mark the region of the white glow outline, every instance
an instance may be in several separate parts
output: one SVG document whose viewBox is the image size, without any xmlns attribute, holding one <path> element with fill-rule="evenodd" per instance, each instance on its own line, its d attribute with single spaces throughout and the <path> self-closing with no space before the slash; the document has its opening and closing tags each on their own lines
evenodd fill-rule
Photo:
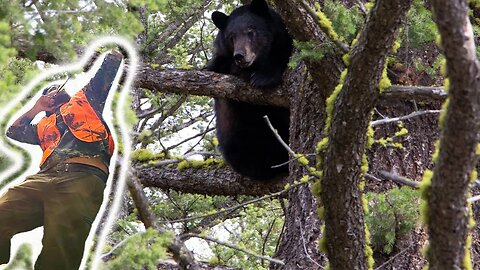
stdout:
<svg viewBox="0 0 480 270">
<path fill-rule="evenodd" d="M 122 37 L 118 36 L 103 36 L 92 42 L 85 51 L 82 58 L 75 63 L 48 69 L 43 71 L 28 83 L 20 93 L 0 111 L 0 115 L 6 115 L 30 93 L 34 87 L 46 79 L 58 73 L 70 71 L 81 70 L 94 54 L 96 49 L 104 46 L 113 44 L 121 47 L 127 51 L 129 62 L 127 73 L 120 95 L 114 117 L 116 117 L 119 124 L 122 137 L 123 151 L 119 176 L 112 204 L 107 218 L 99 235 L 90 269 L 97 269 L 100 261 L 100 256 L 106 237 L 112 226 L 119 208 L 125 188 L 125 181 L 129 168 L 131 148 L 131 141 L 128 126 L 124 118 L 123 109 L 136 73 L 137 68 L 139 63 L 139 59 L 135 48 L 129 41 Z M 104 194 L 104 199 L 101 207 L 92 226 L 88 237 L 85 243 L 84 255 L 79 269 L 86 269 L 86 261 L 90 254 L 93 242 L 92 238 L 95 233 L 99 222 L 105 210 L 108 198 L 105 198 L 105 192 L 108 196 L 111 192 L 112 178 L 116 167 L 114 163 L 110 168 L 110 174 Z M 0 182 L 16 173 L 20 168 L 23 162 L 20 155 L 13 150 L 4 146 L 3 139 L 0 135 L 0 151 L 3 151 L 9 157 L 13 164 L 10 168 L 0 173 Z M 15 179 L 10 182 L 0 191 L 0 196 L 12 184 L 16 184 L 19 180 L 23 180 L 26 176 L 38 171 L 38 166 L 31 161 L 29 168 Z M 23 114 L 29 107 L 27 103 L 20 111 L 13 115 L 9 122 Z M 112 161 L 116 161 L 118 154 L 117 147 L 112 157 Z M 118 142 L 115 129 L 111 129 L 114 139 Z M 29 151 L 24 147 L 27 145 L 9 140 Z M 109 93 L 110 98 L 113 97 L 113 93 Z M 113 125 L 107 121 L 108 126 L 113 126 Z"/>
</svg>

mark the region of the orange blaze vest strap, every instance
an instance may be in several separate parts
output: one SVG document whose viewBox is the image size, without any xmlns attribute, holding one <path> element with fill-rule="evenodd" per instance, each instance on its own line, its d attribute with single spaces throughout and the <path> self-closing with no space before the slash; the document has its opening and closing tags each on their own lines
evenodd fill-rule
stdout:
<svg viewBox="0 0 480 270">
<path fill-rule="evenodd" d="M 41 147 L 43 151 L 42 159 L 40 165 L 41 166 L 45 161 L 53 152 L 57 146 L 60 140 L 61 135 L 59 130 L 56 124 L 56 116 L 57 115 L 53 114 L 48 117 L 44 117 L 37 125 L 37 132 L 39 139 Z"/>
<path fill-rule="evenodd" d="M 113 154 L 114 148 L 114 141 L 108 129 L 91 106 L 88 101 L 83 90 L 81 90 L 74 95 L 69 101 L 60 107 L 60 114 L 69 131 L 73 134 L 75 138 L 84 142 L 96 142 L 103 141 L 108 142 L 108 152 L 110 156 Z M 39 166 L 42 166 L 45 161 L 52 153 L 58 145 L 61 137 L 56 121 L 57 114 L 53 114 L 48 117 L 43 118 L 37 125 L 37 131 L 43 153 L 42 160 Z"/>
</svg>

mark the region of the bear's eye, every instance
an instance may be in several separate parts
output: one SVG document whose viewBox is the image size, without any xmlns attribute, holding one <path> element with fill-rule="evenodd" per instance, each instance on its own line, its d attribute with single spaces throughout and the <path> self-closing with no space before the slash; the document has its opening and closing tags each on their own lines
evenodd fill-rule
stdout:
<svg viewBox="0 0 480 270">
<path fill-rule="evenodd" d="M 254 37 L 256 33 L 254 29 L 248 29 L 247 32 L 247 34 L 249 38 L 253 38 Z"/>
<path fill-rule="evenodd" d="M 232 43 L 234 43 L 235 36 L 232 34 L 228 36 L 228 40 Z"/>
</svg>

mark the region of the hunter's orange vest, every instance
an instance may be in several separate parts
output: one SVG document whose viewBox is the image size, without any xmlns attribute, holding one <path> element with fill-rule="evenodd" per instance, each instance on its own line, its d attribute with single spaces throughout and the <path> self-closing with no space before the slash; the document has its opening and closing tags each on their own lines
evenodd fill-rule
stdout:
<svg viewBox="0 0 480 270">
<path fill-rule="evenodd" d="M 69 101 L 60 107 L 60 115 L 71 133 L 78 139 L 85 142 L 96 142 L 104 140 L 108 140 L 108 153 L 112 156 L 114 149 L 114 141 L 110 133 L 89 103 L 83 90 L 79 90 Z M 40 165 L 41 167 L 45 161 L 53 152 L 60 142 L 61 134 L 56 122 L 57 114 L 53 114 L 48 117 L 44 117 L 37 125 L 37 133 L 40 141 L 40 145 L 43 151 L 43 155 Z"/>
</svg>

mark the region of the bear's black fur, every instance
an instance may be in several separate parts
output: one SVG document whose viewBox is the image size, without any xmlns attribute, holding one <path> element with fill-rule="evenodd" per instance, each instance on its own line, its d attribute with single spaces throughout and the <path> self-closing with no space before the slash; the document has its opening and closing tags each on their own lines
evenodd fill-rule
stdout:
<svg viewBox="0 0 480 270">
<path fill-rule="evenodd" d="M 254 88 L 264 91 L 280 84 L 282 80 L 282 75 L 286 68 L 293 48 L 292 41 L 280 16 L 268 6 L 264 0 L 253 0 L 251 4 L 245 5 L 234 10 L 229 16 L 217 11 L 212 14 L 212 20 L 219 29 L 214 45 L 214 56 L 207 66 L 208 70 L 220 73 L 236 75 L 248 82 Z M 255 105 L 228 99 L 215 99 L 216 125 L 217 135 L 220 149 L 225 159 L 236 172 L 256 180 L 269 180 L 277 176 L 288 173 L 288 164 L 273 169 L 272 167 L 288 161 L 288 153 L 278 141 L 263 118 L 266 114 L 284 141 L 288 142 L 289 132 L 289 110 L 284 108 Z"/>
</svg>

